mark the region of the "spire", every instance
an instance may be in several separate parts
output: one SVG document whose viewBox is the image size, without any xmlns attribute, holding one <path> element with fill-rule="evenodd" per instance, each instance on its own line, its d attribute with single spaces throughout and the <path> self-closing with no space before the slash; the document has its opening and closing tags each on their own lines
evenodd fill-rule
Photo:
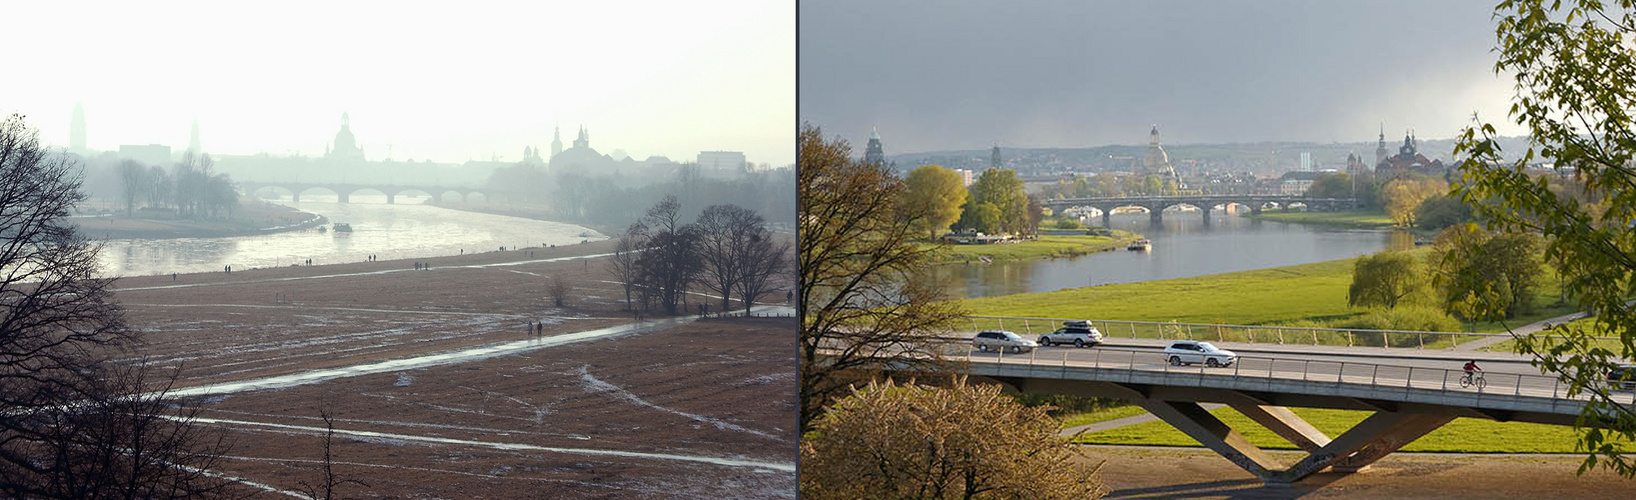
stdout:
<svg viewBox="0 0 1636 500">
<path fill-rule="evenodd" d="M 191 130 L 190 141 L 188 151 L 194 154 L 198 154 L 202 153 L 202 149 L 200 137 L 200 131 L 198 121 L 196 116 L 194 116 Z"/>
<path fill-rule="evenodd" d="M 880 138 L 878 132 L 878 126 L 872 126 L 872 130 L 870 138 L 871 140 L 878 141 Z"/>
<path fill-rule="evenodd" d="M 86 125 L 83 107 L 81 103 L 76 102 L 71 119 L 70 128 L 70 137 L 69 144 L 72 151 L 82 152 L 86 150 Z"/>
<path fill-rule="evenodd" d="M 344 111 L 342 117 L 342 125 L 343 129 L 349 128 L 350 122 L 349 113 Z"/>
</svg>

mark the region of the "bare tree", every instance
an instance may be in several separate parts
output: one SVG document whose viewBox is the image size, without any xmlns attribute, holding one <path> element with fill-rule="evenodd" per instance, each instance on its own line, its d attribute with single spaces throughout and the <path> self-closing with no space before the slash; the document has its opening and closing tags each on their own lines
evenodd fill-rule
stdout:
<svg viewBox="0 0 1636 500">
<path fill-rule="evenodd" d="M 667 314 L 674 315 L 678 313 L 687 290 L 697 277 L 700 267 L 696 252 L 698 237 L 696 229 L 690 225 L 682 224 L 680 218 L 680 204 L 674 196 L 666 196 L 663 200 L 648 210 L 647 215 L 640 224 L 647 229 L 647 244 L 637 260 L 645 289 L 664 309 Z"/>
<path fill-rule="evenodd" d="M 761 237 L 767 231 L 763 228 L 764 220 L 753 211 L 734 205 L 729 204 L 708 206 L 700 215 L 695 224 L 699 233 L 698 258 L 702 265 L 700 284 L 720 297 L 720 311 L 730 310 L 729 299 L 745 276 L 746 253 L 750 250 L 752 240 Z"/>
<path fill-rule="evenodd" d="M 301 481 L 297 482 L 303 488 L 302 492 L 310 498 L 317 500 L 335 500 L 335 491 L 338 487 L 351 484 L 369 488 L 369 485 L 359 480 L 351 478 L 342 478 L 335 473 L 333 465 L 333 437 L 335 433 L 332 417 L 325 411 L 321 410 L 320 415 L 326 426 L 323 444 L 323 460 L 320 466 L 322 480 L 316 485 Z"/>
<path fill-rule="evenodd" d="M 742 277 L 737 285 L 738 292 L 748 315 L 754 302 L 771 290 L 780 277 L 785 276 L 794 258 L 790 255 L 792 246 L 788 240 L 780 240 L 764 229 L 751 237 L 746 249 L 741 256 Z"/>
<path fill-rule="evenodd" d="M 621 281 L 626 297 L 627 309 L 632 309 L 632 293 L 640 279 L 640 269 L 637 264 L 637 257 L 640 251 L 645 245 L 645 227 L 635 223 L 617 240 L 615 249 L 607 262 L 607 268 L 615 277 Z"/>
<path fill-rule="evenodd" d="M 801 426 L 805 432 L 829 401 L 850 391 L 851 376 L 866 376 L 889 364 L 906 371 L 936 371 L 943 368 L 944 337 L 961 312 L 956 304 L 942 300 L 941 290 L 919 275 L 935 248 L 919 246 L 911 241 L 926 214 L 902 209 L 903 183 L 884 166 L 856 161 L 844 139 L 826 143 L 817 127 L 806 125 L 798 136 L 799 312 L 801 319 Z"/>
<path fill-rule="evenodd" d="M 118 167 L 118 175 L 120 179 L 120 193 L 126 204 L 126 217 L 134 217 L 137 202 L 147 193 L 145 188 L 148 183 L 146 176 L 146 170 L 142 164 L 133 160 L 123 160 Z"/>
<path fill-rule="evenodd" d="M 109 289 L 113 280 L 99 275 L 96 256 L 99 248 L 80 235 L 65 220 L 71 207 L 84 199 L 76 166 L 67 156 L 49 154 L 39 143 L 37 132 L 26 127 L 20 114 L 0 122 L 0 496 L 11 498 L 162 498 L 205 496 L 221 491 L 221 483 L 204 475 L 219 448 L 193 428 L 189 411 L 172 409 L 174 402 L 145 386 L 145 364 L 118 364 L 113 359 L 139 340 L 139 332 L 127 328 Z"/>
<path fill-rule="evenodd" d="M 571 288 L 565 279 L 559 275 L 550 277 L 549 276 L 546 287 L 546 294 L 551 299 L 553 304 L 558 307 L 565 307 Z"/>
</svg>

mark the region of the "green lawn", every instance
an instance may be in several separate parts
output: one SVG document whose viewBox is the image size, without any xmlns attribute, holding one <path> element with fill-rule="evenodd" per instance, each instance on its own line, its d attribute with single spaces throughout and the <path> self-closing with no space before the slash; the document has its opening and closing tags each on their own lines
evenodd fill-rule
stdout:
<svg viewBox="0 0 1636 500">
<path fill-rule="evenodd" d="M 1253 218 L 1283 222 L 1374 229 L 1388 228 L 1393 226 L 1393 222 L 1384 212 L 1362 211 L 1320 212 L 1291 212 L 1265 211 L 1258 215 L 1252 215 Z"/>
<path fill-rule="evenodd" d="M 1090 412 L 1064 415 L 1062 419 L 1062 427 L 1065 428 L 1101 422 L 1133 416 L 1147 414 L 1146 410 L 1136 405 L 1127 405 L 1102 409 Z"/>
<path fill-rule="evenodd" d="M 993 260 L 1023 260 L 1068 257 L 1122 248 L 1142 236 L 1122 231 L 1114 231 L 1113 236 L 1092 236 L 1042 235 L 1036 240 L 1014 243 L 979 245 L 949 245 L 939 260 L 943 262 L 978 262 L 983 255 Z"/>
<path fill-rule="evenodd" d="M 1495 453 L 1575 453 L 1576 433 L 1572 427 L 1513 422 L 1498 422 L 1484 419 L 1460 418 L 1404 447 L 1402 451 L 1423 452 Z M 1201 446 L 1194 440 L 1162 421 L 1154 421 L 1083 435 L 1076 442 L 1098 444 L 1176 446 Z M 1211 412 L 1225 423 L 1242 434 L 1258 447 L 1269 449 L 1296 449 L 1296 447 L 1229 407 L 1223 407 Z M 1367 417 L 1370 413 L 1359 411 L 1295 408 L 1295 412 L 1327 435 L 1333 438 Z M 1627 442 L 1625 450 L 1632 449 Z"/>
<path fill-rule="evenodd" d="M 1333 261 L 1188 278 L 1087 287 L 1047 292 L 963 300 L 962 304 L 972 315 L 1112 320 L 1324 327 L 1345 324 L 1367 311 L 1346 305 L 1354 258 Z M 1254 338 L 1221 339 L 1257 342 L 1284 342 L 1313 343 L 1312 334 L 1294 330 L 1253 332 Z M 1136 337 L 1185 337 L 1212 339 L 1215 333 L 1172 327 L 1162 333 L 1154 326 L 1151 333 L 1138 327 Z M 1573 312 L 1567 307 L 1540 307 L 1532 314 L 1509 320 L 1509 324 L 1520 325 Z M 978 320 L 977 327 L 1032 331 L 1049 325 L 1018 325 L 1016 321 Z M 1545 304 L 1556 300 L 1557 284 L 1549 270 L 1538 291 L 1537 302 Z M 1485 322 L 1465 325 L 1466 332 L 1503 332 L 1498 323 Z M 1319 337 L 1316 344 L 1347 344 L 1346 338 Z M 1445 347 L 1449 339 L 1427 339 L 1426 348 Z M 1113 337 L 1130 337 L 1129 331 L 1107 331 Z M 1411 251 L 1423 257 L 1430 249 L 1424 248 Z M 1472 341 L 1476 337 L 1461 337 L 1460 342 Z"/>
</svg>

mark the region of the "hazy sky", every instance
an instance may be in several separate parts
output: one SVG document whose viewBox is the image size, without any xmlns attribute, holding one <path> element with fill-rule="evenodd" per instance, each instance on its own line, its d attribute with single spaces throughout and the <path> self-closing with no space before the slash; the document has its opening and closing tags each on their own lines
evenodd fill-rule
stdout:
<svg viewBox="0 0 1636 500">
<path fill-rule="evenodd" d="M 185 150 L 195 116 L 206 152 L 321 155 L 339 128 L 342 111 L 350 111 L 352 129 L 370 159 L 406 158 L 459 162 L 499 155 L 506 161 L 519 161 L 526 145 L 549 152 L 553 125 L 562 126 L 564 143 L 570 146 L 580 123 L 589 127 L 591 146 L 604 154 L 619 148 L 640 159 L 654 154 L 689 161 L 701 150 L 743 151 L 752 162 L 786 165 L 794 162 L 795 8 L 789 1 L 706 0 L 702 1 L 408 2 L 15 2 L 4 7 L 4 31 L 13 46 L 0 87 L 0 113 L 22 112 L 50 145 L 66 146 L 74 103 L 84 103 L 91 149 L 117 149 L 118 145 L 158 143 Z"/>
<path fill-rule="evenodd" d="M 1408 127 L 1424 138 L 1451 138 L 1478 111 L 1487 121 L 1506 123 L 1512 80 L 1494 75 L 1492 0 L 1426 2 L 1405 0 L 1347 1 L 962 2 L 835 0 L 801 3 L 799 10 L 799 117 L 850 140 L 860 152 L 872 126 L 878 126 L 888 154 L 1001 146 L 1083 147 L 1110 144 L 1146 144 L 1150 125 L 1159 125 L 1165 143 L 1250 142 L 1272 140 L 1339 142 L 1374 140 L 1383 120 L 1388 140 L 1400 140 Z M 1513 127 L 1500 127 L 1502 134 L 1520 133 Z"/>
</svg>

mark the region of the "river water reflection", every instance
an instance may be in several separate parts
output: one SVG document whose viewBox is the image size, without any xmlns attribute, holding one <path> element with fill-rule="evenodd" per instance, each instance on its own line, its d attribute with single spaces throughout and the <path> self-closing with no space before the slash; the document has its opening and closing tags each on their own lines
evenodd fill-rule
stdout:
<svg viewBox="0 0 1636 500">
<path fill-rule="evenodd" d="M 513 247 L 574 244 L 584 240 L 596 241 L 607 237 L 589 229 L 571 224 L 461 211 L 417 204 L 425 199 L 397 197 L 398 204 L 386 204 L 384 194 L 377 200 L 364 195 L 354 195 L 348 204 L 305 199 L 297 205 L 288 199 L 273 201 L 327 217 L 332 222 L 347 222 L 355 229 L 352 233 L 322 232 L 312 229 L 262 235 L 219 238 L 138 239 L 109 240 L 99 258 L 105 271 L 113 275 L 127 276 L 219 271 L 231 264 L 235 270 L 287 266 L 300 263 L 327 264 L 362 261 L 372 254 L 381 260 L 439 256 L 498 250 L 500 246 Z"/>
<path fill-rule="evenodd" d="M 1413 247 L 1412 235 L 1387 231 L 1352 230 L 1258 220 L 1238 216 L 1214 215 L 1208 225 L 1197 212 L 1167 213 L 1161 226 L 1151 226 L 1147 214 L 1120 215 L 1112 217 L 1112 228 L 1143 234 L 1154 242 L 1150 253 L 1119 250 L 1066 259 L 937 266 L 933 271 L 937 278 L 945 281 L 950 297 L 973 298 L 1048 291 L 1096 285 L 1170 279 L 1334 260 L 1377 252 L 1388 247 Z"/>
</svg>

